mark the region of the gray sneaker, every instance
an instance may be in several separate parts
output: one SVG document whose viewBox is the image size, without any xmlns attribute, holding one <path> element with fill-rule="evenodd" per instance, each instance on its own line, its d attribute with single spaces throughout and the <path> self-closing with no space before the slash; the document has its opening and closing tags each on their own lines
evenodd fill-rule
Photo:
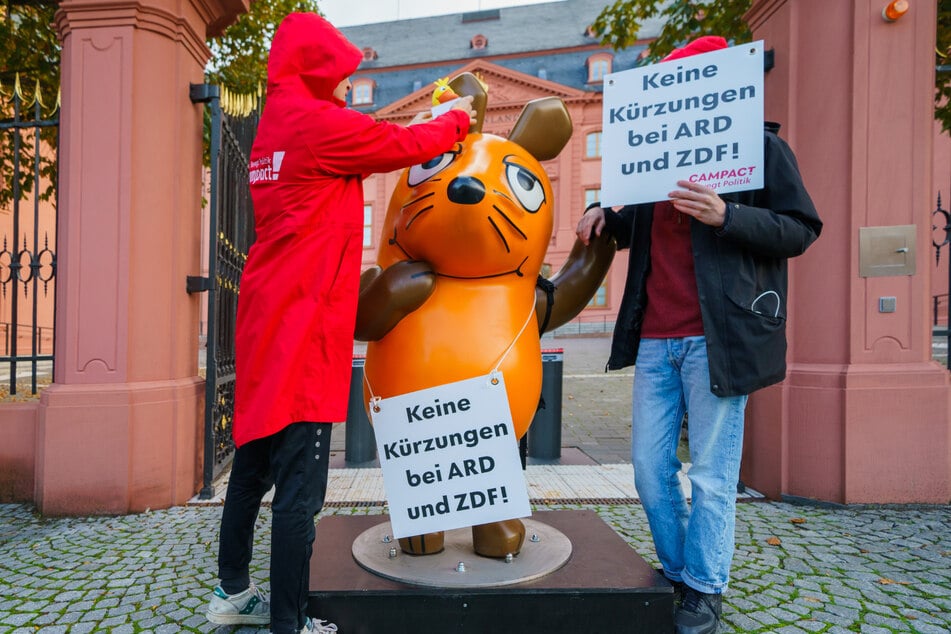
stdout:
<svg viewBox="0 0 951 634">
<path fill-rule="evenodd" d="M 269 603 L 262 593 L 252 583 L 248 589 L 240 593 L 229 595 L 218 585 L 213 592 L 206 614 L 208 620 L 213 623 L 221 625 L 267 625 L 270 621 L 270 608 Z"/>
<path fill-rule="evenodd" d="M 333 623 L 322 620 L 308 618 L 304 626 L 301 630 L 301 634 L 330 634 L 338 631 L 337 626 Z"/>
</svg>

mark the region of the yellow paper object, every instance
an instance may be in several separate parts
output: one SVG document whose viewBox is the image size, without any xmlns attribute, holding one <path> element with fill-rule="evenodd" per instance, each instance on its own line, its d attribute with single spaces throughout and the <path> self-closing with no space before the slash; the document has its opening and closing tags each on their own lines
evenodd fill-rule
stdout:
<svg viewBox="0 0 951 634">
<path fill-rule="evenodd" d="M 458 96 L 449 85 L 447 77 L 442 79 L 437 79 L 434 83 L 436 87 L 434 90 L 432 98 L 432 105 L 435 106 L 458 98 Z"/>
</svg>

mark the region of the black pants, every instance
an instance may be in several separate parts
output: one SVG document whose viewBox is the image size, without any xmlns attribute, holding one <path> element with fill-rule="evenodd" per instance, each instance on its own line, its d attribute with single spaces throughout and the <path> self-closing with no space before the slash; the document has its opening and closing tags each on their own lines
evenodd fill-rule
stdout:
<svg viewBox="0 0 951 634">
<path fill-rule="evenodd" d="M 297 422 L 273 435 L 247 443 L 236 450 L 222 514 L 218 562 L 222 589 L 229 594 L 244 591 L 250 584 L 249 566 L 252 555 L 254 527 L 263 496 L 274 486 L 275 490 L 272 506 L 272 525 L 270 571 L 271 631 L 276 634 L 297 634 L 303 626 L 309 590 L 310 562 L 315 534 L 314 518 L 322 507 L 326 492 L 332 423 Z"/>
</svg>

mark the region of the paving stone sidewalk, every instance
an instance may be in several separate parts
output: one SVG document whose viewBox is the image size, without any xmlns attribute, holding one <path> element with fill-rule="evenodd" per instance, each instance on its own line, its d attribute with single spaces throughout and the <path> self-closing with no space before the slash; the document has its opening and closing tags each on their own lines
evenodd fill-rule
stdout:
<svg viewBox="0 0 951 634">
<path fill-rule="evenodd" d="M 735 558 L 730 588 L 724 596 L 724 620 L 721 633 L 908 633 L 951 633 L 951 505 L 853 508 L 797 506 L 779 502 L 756 501 L 738 503 Z M 42 518 L 28 505 L 0 505 L 0 633 L 201 632 L 256 634 L 267 629 L 213 627 L 203 615 L 216 576 L 217 535 L 221 506 L 197 504 L 119 517 Z M 564 339 L 545 337 L 543 347 L 564 349 L 562 445 L 582 454 L 593 464 L 614 465 L 629 462 L 631 372 L 602 373 L 610 341 L 605 337 Z M 640 504 L 537 504 L 534 510 L 592 509 L 653 566 L 657 564 L 645 516 Z M 264 507 L 259 518 L 251 573 L 265 591 L 270 544 L 270 508 Z M 383 506 L 331 504 L 320 515 L 383 514 Z M 332 449 L 343 451 L 344 432 L 334 430 Z M 341 634 L 347 634 L 346 623 L 338 623 Z"/>
<path fill-rule="evenodd" d="M 725 595 L 723 632 L 838 633 L 857 632 L 868 634 L 906 632 L 945 634 L 951 630 L 951 511 L 948 507 L 824 509 L 769 502 L 751 502 L 738 504 L 737 549 L 731 587 Z M 266 632 L 255 628 L 214 627 L 205 620 L 204 608 L 215 579 L 216 538 L 221 506 L 188 506 L 121 517 L 42 519 L 24 505 L 0 505 L 0 632 L 23 633 Z M 648 562 L 657 564 L 643 510 L 638 504 L 602 506 L 563 505 L 537 506 L 536 510 L 592 509 Z M 265 506 L 259 518 L 252 572 L 265 591 L 270 539 L 270 509 Z M 383 507 L 340 507 L 325 509 L 321 517 L 333 514 L 381 514 Z M 338 623 L 343 634 L 347 624 Z"/>
</svg>

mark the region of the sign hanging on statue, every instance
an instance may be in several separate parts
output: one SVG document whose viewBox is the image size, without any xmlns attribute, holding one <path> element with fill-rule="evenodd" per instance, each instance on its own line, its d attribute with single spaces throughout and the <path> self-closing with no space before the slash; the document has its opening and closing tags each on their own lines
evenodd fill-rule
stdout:
<svg viewBox="0 0 951 634">
<path fill-rule="evenodd" d="M 531 511 L 502 372 L 495 373 L 372 402 L 370 412 L 375 434 L 394 537 L 398 538 L 529 516 Z"/>
</svg>

